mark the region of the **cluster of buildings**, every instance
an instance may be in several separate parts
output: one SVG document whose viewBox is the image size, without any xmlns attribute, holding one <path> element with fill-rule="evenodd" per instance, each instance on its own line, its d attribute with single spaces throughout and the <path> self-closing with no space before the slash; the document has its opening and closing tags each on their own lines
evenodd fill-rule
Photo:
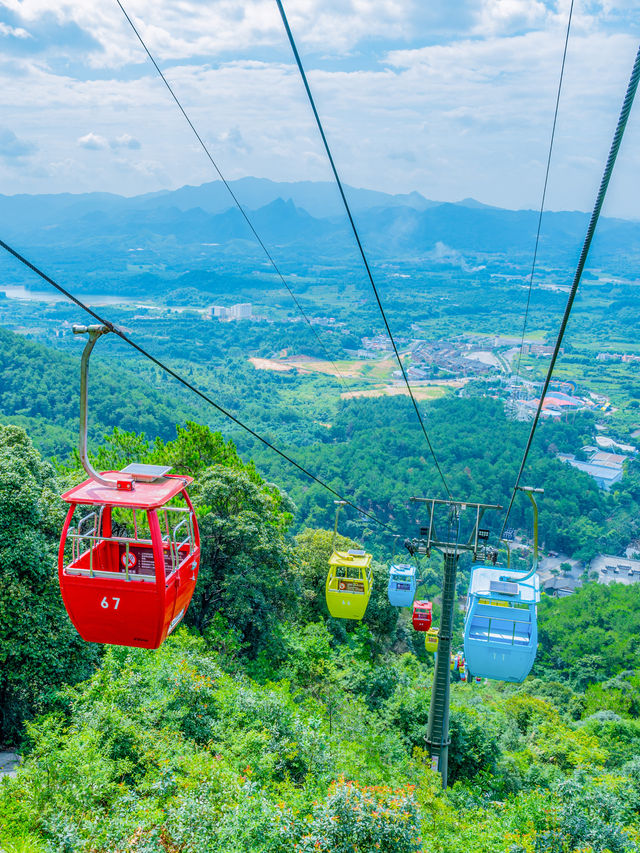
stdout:
<svg viewBox="0 0 640 853">
<path fill-rule="evenodd" d="M 538 358 L 545 357 L 549 357 L 553 354 L 554 346 L 528 340 L 522 341 L 521 337 L 498 335 L 493 337 L 492 344 L 492 349 L 507 348 L 511 349 L 516 348 L 518 352 L 522 347 L 522 354 L 534 356 Z M 561 347 L 559 351 L 561 355 L 565 352 Z M 483 336 L 481 339 L 486 342 L 487 338 Z"/>
<path fill-rule="evenodd" d="M 334 317 L 316 316 L 309 319 L 310 325 L 329 326 L 344 326 L 344 323 L 338 323 Z"/>
<path fill-rule="evenodd" d="M 554 350 L 554 346 L 538 343 L 524 342 L 522 345 L 522 355 L 530 355 L 538 357 L 549 357 L 553 355 Z M 562 355 L 564 351 L 561 347 L 558 354 Z"/>
<path fill-rule="evenodd" d="M 626 585 L 640 583 L 640 559 L 638 559 L 640 544 L 636 542 L 627 548 L 624 556 L 602 554 L 595 557 L 586 568 L 583 564 L 575 560 L 557 555 L 553 558 L 550 556 L 542 559 L 539 568 L 541 588 L 547 595 L 557 598 L 569 596 L 582 586 L 585 578 L 607 585 L 614 583 Z M 567 571 L 560 571 L 558 565 L 570 566 Z"/>
<path fill-rule="evenodd" d="M 384 334 L 374 336 L 361 338 L 361 348 L 354 350 L 344 350 L 351 356 L 361 359 L 375 359 L 393 352 L 393 346 L 388 336 Z M 395 338 L 396 344 L 400 349 L 405 350 L 408 348 L 413 352 L 418 342 L 410 340 L 406 338 Z"/>
<path fill-rule="evenodd" d="M 541 414 L 542 419 L 549 419 L 560 420 L 581 411 L 606 412 L 611 410 L 611 403 L 606 396 L 591 394 L 587 397 L 579 396 L 575 393 L 575 386 L 573 382 L 553 382 L 542 403 Z M 512 381 L 507 387 L 507 410 L 518 420 L 531 420 L 536 412 L 540 403 L 540 393 L 542 389 L 542 383 L 534 383 L 523 379 L 516 382 Z"/>
<path fill-rule="evenodd" d="M 596 360 L 602 362 L 618 362 L 625 363 L 640 362 L 640 355 L 605 352 L 601 352 L 596 356 Z"/>
<path fill-rule="evenodd" d="M 582 411 L 587 409 L 594 408 L 594 403 L 589 400 L 559 391 L 550 391 L 544 398 L 541 411 L 541 417 L 548 418 L 560 419 L 568 413 Z M 540 402 L 540 398 L 534 398 L 522 401 L 522 409 L 525 414 L 528 413 L 533 417 L 539 406 Z"/>
<path fill-rule="evenodd" d="M 582 449 L 587 458 L 583 460 L 576 459 L 575 455 L 569 454 L 558 454 L 558 458 L 576 468 L 590 475 L 601 489 L 608 491 L 623 478 L 624 464 L 629 457 L 637 452 L 635 448 L 624 445 L 631 451 L 625 454 L 608 452 L 597 447 L 586 446 Z"/>
<path fill-rule="evenodd" d="M 456 377 L 481 376 L 496 370 L 497 364 L 490 359 L 482 360 L 477 357 L 477 346 L 470 342 L 462 342 L 437 341 L 433 342 L 420 342 L 412 352 L 412 370 L 424 373 L 423 379 L 432 375 L 433 368 L 451 373 Z"/>
<path fill-rule="evenodd" d="M 372 337 L 361 337 L 362 349 L 370 353 L 391 352 L 393 348 L 390 339 L 387 335 L 379 335 Z"/>
<path fill-rule="evenodd" d="M 252 319 L 252 303 L 239 303 L 228 307 L 222 306 L 212 306 L 209 318 L 212 319 L 216 318 L 220 321 L 227 322 L 235 320 Z"/>
</svg>

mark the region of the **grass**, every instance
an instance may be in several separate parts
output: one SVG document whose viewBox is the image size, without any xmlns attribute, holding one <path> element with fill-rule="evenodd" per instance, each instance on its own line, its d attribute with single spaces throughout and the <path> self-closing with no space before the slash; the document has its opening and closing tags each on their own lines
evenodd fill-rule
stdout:
<svg viewBox="0 0 640 853">
<path fill-rule="evenodd" d="M 359 397 L 372 398 L 386 396 L 408 396 L 408 391 L 405 385 L 388 385 L 380 388 L 376 388 L 356 390 L 342 393 L 341 396 L 344 400 Z M 446 386 L 441 385 L 423 386 L 418 386 L 412 385 L 412 391 L 416 399 L 421 401 L 438 399 L 444 396 L 449 392 Z"/>
<path fill-rule="evenodd" d="M 340 374 L 345 378 L 370 379 L 377 382 L 390 379 L 396 364 L 395 360 L 384 358 L 378 361 L 370 360 L 340 360 L 333 362 L 312 358 L 294 358 L 272 359 L 250 357 L 250 362 L 258 369 L 263 369 L 281 372 L 294 369 L 301 373 L 313 374 L 318 373 L 336 377 Z"/>
</svg>

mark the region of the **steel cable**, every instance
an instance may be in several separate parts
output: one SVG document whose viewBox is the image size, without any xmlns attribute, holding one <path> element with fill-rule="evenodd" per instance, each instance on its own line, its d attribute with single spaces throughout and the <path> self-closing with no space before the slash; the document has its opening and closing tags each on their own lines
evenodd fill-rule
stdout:
<svg viewBox="0 0 640 853">
<path fill-rule="evenodd" d="M 613 139 L 580 255 L 558 335 L 532 425 L 500 535 L 502 538 L 515 498 L 528 456 L 558 355 L 594 234 L 619 150 L 640 79 L 640 46 L 637 52 Z"/>
<path fill-rule="evenodd" d="M 284 9 L 281 0 L 276 0 L 277 4 L 302 81 L 339 191 L 370 283 L 372 288 L 399 366 L 416 414 L 436 468 L 449 498 L 452 497 L 431 442 L 401 359 L 386 316 L 353 216 L 326 137 L 297 47 Z"/>
<path fill-rule="evenodd" d="M 293 466 L 310 479 L 341 500 L 395 536 L 399 535 L 388 525 L 380 520 L 374 515 L 343 496 L 322 480 L 293 459 L 217 403 L 210 397 L 146 350 L 114 325 L 88 306 L 58 283 L 8 244 L 0 239 L 0 247 L 2 248 L 100 323 L 106 327 L 139 353 L 248 433 Z"/>
</svg>

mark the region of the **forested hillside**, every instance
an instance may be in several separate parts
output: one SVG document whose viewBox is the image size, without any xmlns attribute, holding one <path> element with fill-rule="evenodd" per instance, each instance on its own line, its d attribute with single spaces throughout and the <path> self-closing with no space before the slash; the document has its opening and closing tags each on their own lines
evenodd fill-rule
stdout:
<svg viewBox="0 0 640 853">
<path fill-rule="evenodd" d="M 0 419 L 25 426 L 47 456 L 58 455 L 66 456 L 77 442 L 78 418 L 79 358 L 62 354 L 0 328 Z M 116 426 L 167 438 L 174 434 L 176 417 L 170 410 L 174 407 L 157 391 L 128 371 L 126 376 L 113 364 L 106 367 L 95 359 L 90 408 L 89 436 L 98 441 L 106 430 Z M 177 407 L 185 420 L 188 409 Z M 84 342 L 77 340 L 78 354 Z"/>
<path fill-rule="evenodd" d="M 413 853 L 527 853 L 531 851 L 619 853 L 636 850 L 640 841 L 640 648 L 637 643 L 637 587 L 586 585 L 583 591 L 566 600 L 543 599 L 540 609 L 541 652 L 533 676 L 522 685 L 453 683 L 449 789 L 445 794 L 430 767 L 424 744 L 433 664 L 404 612 L 387 605 L 385 563 L 374 564 L 374 593 L 363 624 L 329 618 L 323 589 L 332 533 L 310 527 L 294 535 L 299 510 L 221 435 L 191 422 L 172 441 L 149 441 L 117 431 L 98 455 L 103 463 L 142 455 L 196 477 L 192 491 L 202 535 L 203 554 L 197 590 L 185 625 L 158 652 L 94 646 L 80 641 L 66 617 L 57 590 L 55 554 L 64 505 L 56 494 L 83 475 L 73 468 L 57 474 L 18 427 L 0 427 L 1 616 L 0 655 L 1 739 L 20 746 L 24 761 L 16 777 L 0 783 L 0 848 L 7 853 L 179 853 L 290 853 L 294 851 Z M 430 574 L 423 595 L 437 596 L 437 577 Z"/>
<path fill-rule="evenodd" d="M 200 368 L 185 368 L 185 375 L 234 413 L 240 409 L 244 422 L 284 448 L 299 463 L 390 525 L 403 537 L 413 534 L 421 522 L 408 498 L 441 493 L 442 486 L 408 399 L 401 397 L 342 400 L 319 379 L 315 398 L 299 376 L 261 372 L 231 359 L 212 374 Z M 247 458 L 253 458 L 268 479 L 278 483 L 291 497 L 297 506 L 294 529 L 332 524 L 333 496 L 309 480 L 253 438 L 148 364 L 130 356 L 128 349 L 115 343 L 116 357 L 94 362 L 90 383 L 90 444 L 104 468 L 157 458 L 153 447 L 156 436 L 165 441 L 175 437 L 175 422 L 197 420 L 228 434 Z M 631 461 L 623 479 L 611 495 L 601 492 L 589 476 L 560 462 L 555 456 L 592 442 L 596 418 L 585 412 L 566 422 L 541 424 L 526 473 L 531 483 L 546 490 L 540 506 L 542 539 L 547 548 L 560 550 L 585 560 L 600 552 L 616 553 L 640 532 L 640 463 Z M 451 491 L 467 499 L 507 505 L 529 429 L 528 424 L 507 420 L 501 402 L 487 397 L 446 397 L 428 404 L 425 418 Z M 0 329 L 0 419 L 25 426 L 45 456 L 65 462 L 77 444 L 77 359 Z M 346 519 L 348 532 L 387 549 L 392 544 L 376 525 L 363 529 L 356 516 Z M 529 533 L 528 502 L 523 497 L 515 504 L 510 523 Z M 147 436 L 141 447 L 133 434 Z M 487 517 L 489 527 L 500 520 Z"/>
<path fill-rule="evenodd" d="M 409 400 L 351 400 L 334 419 L 331 431 L 323 436 L 323 442 L 297 448 L 297 457 L 331 483 L 346 483 L 360 505 L 392 520 L 401 531 L 414 529 L 420 518 L 415 506 L 408 503 L 409 496 L 444 495 L 435 467 L 422 438 L 419 425 L 412 419 Z M 557 460 L 558 450 L 587 443 L 594 430 L 592 415 L 578 416 L 572 423 L 544 423 L 540 428 L 528 463 L 527 482 L 546 489 L 541 503 L 541 535 L 545 545 L 587 559 L 599 552 L 616 553 L 639 532 L 640 496 L 640 470 L 637 463 L 630 463 L 627 475 L 613 495 L 603 494 L 589 477 Z M 530 425 L 506 420 L 501 402 L 485 398 L 445 398 L 432 403 L 427 410 L 428 429 L 452 493 L 472 500 L 507 505 Z M 289 488 L 305 523 L 329 524 L 332 503 L 318 486 L 297 483 Z M 273 479 L 284 480 L 284 466 L 256 446 L 253 455 Z M 510 523 L 528 532 L 528 501 L 522 497 L 515 505 Z M 487 516 L 489 526 L 499 522 Z"/>
</svg>

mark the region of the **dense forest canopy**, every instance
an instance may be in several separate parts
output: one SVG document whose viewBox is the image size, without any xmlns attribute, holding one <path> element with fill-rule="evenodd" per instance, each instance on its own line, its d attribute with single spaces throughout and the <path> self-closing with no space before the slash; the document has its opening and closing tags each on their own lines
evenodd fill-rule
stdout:
<svg viewBox="0 0 640 853">
<path fill-rule="evenodd" d="M 236 411 L 238 382 L 252 391 L 243 404 L 244 420 L 286 449 L 290 456 L 342 494 L 391 525 L 403 536 L 413 535 L 421 522 L 409 500 L 410 496 L 443 495 L 442 485 L 408 399 L 400 397 L 343 400 L 335 411 L 317 412 L 310 423 L 309 410 L 292 411 L 286 394 L 298 394 L 302 387 L 299 376 L 243 370 L 234 361 L 216 375 L 218 400 L 232 411 Z M 133 461 L 155 461 L 163 455 L 163 442 L 173 439 L 176 420 L 189 421 L 195 412 L 199 420 L 232 437 L 242 454 L 254 460 L 268 479 L 282 485 L 297 506 L 293 528 L 329 526 L 333 516 L 333 496 L 314 484 L 246 433 L 231 425 L 192 395 L 124 359 L 118 369 L 96 362 L 90 401 L 90 441 L 105 468 Z M 640 466 L 633 461 L 611 495 L 601 492 L 589 476 L 560 462 L 555 454 L 574 450 L 593 441 L 596 420 L 591 413 L 579 413 L 569 421 L 541 423 L 525 474 L 531 483 L 546 490 L 540 503 L 542 540 L 547 547 L 587 560 L 598 553 L 617 553 L 640 533 Z M 452 495 L 507 506 L 529 429 L 528 424 L 507 419 L 500 401 L 483 396 L 447 397 L 429 403 L 424 416 Z M 44 452 L 65 461 L 76 444 L 77 364 L 74 359 L 0 329 L 0 418 L 26 426 Z M 362 531 L 353 517 L 347 519 L 347 531 L 386 549 L 389 545 L 375 525 Z M 523 498 L 515 503 L 509 523 L 528 534 L 530 528 L 529 503 Z M 490 526 L 499 527 L 501 518 L 486 518 Z M 329 428 L 319 421 L 330 417 Z"/>
</svg>

